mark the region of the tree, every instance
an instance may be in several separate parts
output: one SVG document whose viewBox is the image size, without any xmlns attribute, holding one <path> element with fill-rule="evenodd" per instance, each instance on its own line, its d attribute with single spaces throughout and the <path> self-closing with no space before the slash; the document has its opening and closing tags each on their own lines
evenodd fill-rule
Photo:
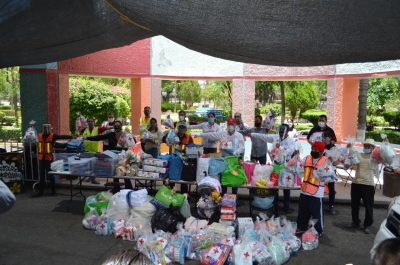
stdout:
<svg viewBox="0 0 400 265">
<path fill-rule="evenodd" d="M 203 97 L 207 100 L 211 102 L 212 100 L 214 103 L 214 107 L 216 106 L 215 105 L 224 109 L 227 108 L 231 107 L 231 101 L 229 101 L 229 91 L 226 87 L 223 82 L 219 81 L 206 81 L 205 87 L 203 89 Z M 229 83 L 228 86 L 229 88 Z"/>
<path fill-rule="evenodd" d="M 400 90 L 400 78 L 377 78 L 375 79 L 370 79 L 368 83 L 368 95 L 367 100 L 368 110 L 368 114 L 376 114 L 381 110 L 382 110 L 386 102 L 393 99 L 398 98 L 398 94 Z"/>
<path fill-rule="evenodd" d="M 2 97 L 10 97 L 11 102 L 14 107 L 15 116 L 18 124 L 18 100 L 20 93 L 19 71 L 19 67 L 7 67 L 9 68 L 0 69 L 0 93 Z"/>
<path fill-rule="evenodd" d="M 169 102 L 170 95 L 174 90 L 175 89 L 177 84 L 176 83 L 177 81 L 166 80 L 162 80 L 162 92 L 166 92 L 166 96 L 163 96 L 163 100 L 167 102 Z"/>
<path fill-rule="evenodd" d="M 317 90 L 312 83 L 305 81 L 306 82 L 294 81 L 285 82 L 286 91 L 285 100 L 286 105 L 289 109 L 292 117 L 294 119 L 298 110 L 300 110 L 300 117 L 301 113 L 307 110 L 317 108 L 320 96 Z"/>
<path fill-rule="evenodd" d="M 185 103 L 185 107 L 187 110 L 188 106 L 192 106 L 194 102 L 200 102 L 202 98 L 202 90 L 197 80 L 183 80 L 185 81 L 178 82 L 177 90 L 177 94 L 178 94 L 180 100 L 183 100 Z"/>
<path fill-rule="evenodd" d="M 369 84 L 368 79 L 360 79 L 359 85 L 358 114 L 357 133 L 356 137 L 358 141 L 363 141 L 365 138 L 366 125 L 367 107 L 367 96 Z"/>
<path fill-rule="evenodd" d="M 96 125 L 100 125 L 102 121 L 107 120 L 108 113 L 113 113 L 117 116 L 126 117 L 130 115 L 130 90 L 122 87 L 111 86 L 107 84 L 96 82 L 92 79 L 70 78 L 69 82 L 70 102 L 70 126 L 72 132 L 75 127 L 76 112 L 81 112 L 86 117 L 94 117 L 96 120 Z"/>
<path fill-rule="evenodd" d="M 273 81 L 256 81 L 255 84 L 255 99 L 260 101 L 259 102 L 263 105 L 265 105 L 274 103 L 274 100 L 278 98 L 277 92 L 279 88 L 279 82 Z"/>
</svg>

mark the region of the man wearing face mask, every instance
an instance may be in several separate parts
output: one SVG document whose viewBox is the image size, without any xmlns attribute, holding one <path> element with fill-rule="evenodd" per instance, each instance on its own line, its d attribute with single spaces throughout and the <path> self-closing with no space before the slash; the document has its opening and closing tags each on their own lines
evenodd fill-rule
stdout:
<svg viewBox="0 0 400 265">
<path fill-rule="evenodd" d="M 217 132 L 201 133 L 194 137 L 201 137 L 206 140 L 223 141 L 227 143 L 225 148 L 222 144 L 220 148 L 223 157 L 228 156 L 236 155 L 240 155 L 244 153 L 244 139 L 242 134 L 236 131 L 235 132 L 235 127 L 236 123 L 234 119 L 231 118 L 227 120 L 228 130 L 226 131 Z M 227 191 L 227 187 L 222 186 L 222 194 L 225 194 Z M 238 188 L 232 188 L 232 193 L 237 194 Z M 228 144 L 228 142 L 231 143 L 232 144 Z"/>
<path fill-rule="evenodd" d="M 267 160 L 266 153 L 267 155 L 267 145 L 264 140 L 256 138 L 255 138 L 253 139 L 252 139 L 251 160 L 253 160 L 257 161 L 261 164 L 266 164 Z M 267 135 L 269 131 L 269 129 L 261 127 L 263 118 L 259 115 L 258 115 L 256 116 L 255 117 L 255 127 L 247 130 L 239 130 L 240 133 L 245 136 L 246 135 L 254 133 Z"/>
<path fill-rule="evenodd" d="M 69 135 L 58 135 L 51 132 L 51 124 L 43 124 L 43 133 L 38 133 L 38 155 L 40 176 L 40 180 L 39 193 L 33 196 L 38 197 L 43 196 L 44 192 L 45 181 L 47 172 L 51 171 L 51 164 L 53 161 L 53 147 L 56 140 L 63 139 L 72 139 L 73 137 Z M 52 196 L 57 196 L 55 190 L 55 183 L 54 174 L 49 176 L 51 186 Z"/>
<path fill-rule="evenodd" d="M 247 124 L 243 122 L 241 115 L 241 113 L 237 112 L 234 114 L 235 124 L 235 129 L 236 131 L 245 130 L 249 130 L 250 128 Z"/>
<path fill-rule="evenodd" d="M 262 142 L 266 145 L 265 141 L 270 143 L 275 144 L 276 148 L 278 148 L 282 150 L 286 150 L 287 153 L 286 158 L 286 162 L 290 160 L 292 156 L 298 154 L 298 150 L 295 150 L 295 142 L 292 138 L 288 136 L 289 126 L 286 124 L 282 124 L 279 128 L 278 134 L 269 134 L 251 133 L 247 134 L 252 138 L 252 142 L 257 140 Z M 292 213 L 294 210 L 290 208 L 290 190 L 284 190 L 284 213 Z"/>
<path fill-rule="evenodd" d="M 327 126 L 327 116 L 325 115 L 320 115 L 318 121 L 318 125 L 312 128 L 309 132 L 307 136 L 308 143 L 309 142 L 312 146 L 313 142 L 319 141 L 323 141 L 326 140 L 322 137 L 322 133 L 326 131 L 329 131 L 333 133 L 335 140 L 336 138 L 334 131 L 331 127 Z"/>
<path fill-rule="evenodd" d="M 303 177 L 299 201 L 297 222 L 299 231 L 305 231 L 308 229 L 310 217 L 313 219 L 317 219 L 319 221 L 314 226 L 320 236 L 322 235 L 324 224 L 323 206 L 324 190 L 324 182 L 320 180 L 320 177 L 327 175 L 334 174 L 334 170 L 331 162 L 325 155 L 324 157 L 325 144 L 321 142 L 313 142 L 310 155 L 306 156 L 300 163 L 299 168 L 304 171 L 298 176 Z"/>
<path fill-rule="evenodd" d="M 140 118 L 139 121 L 139 131 L 140 137 L 142 136 L 144 131 L 148 129 L 150 126 L 150 121 L 152 117 L 150 116 L 151 112 L 151 108 L 149 106 L 145 106 L 147 107 L 144 107 L 144 111 L 143 112 L 145 116 Z M 145 150 L 145 142 L 141 142 L 142 150 Z"/>
<path fill-rule="evenodd" d="M 215 113 L 213 112 L 209 112 L 208 115 L 208 122 L 204 122 L 196 125 L 188 125 L 187 128 L 190 129 L 200 129 L 200 127 L 203 131 L 203 133 L 214 132 L 220 132 L 221 130 L 219 125 L 215 123 Z M 202 141 L 203 148 L 203 152 L 204 154 L 215 153 L 217 152 L 217 142 L 213 140 L 207 140 L 203 138 Z"/>
<path fill-rule="evenodd" d="M 106 134 L 113 131 L 113 128 L 115 120 L 115 115 L 113 113 L 109 113 L 108 115 L 108 119 L 107 121 L 102 123 L 102 128 L 104 128 L 105 129 L 103 133 L 101 134 Z M 104 146 L 108 146 L 108 140 L 104 140 L 103 144 Z"/>
<path fill-rule="evenodd" d="M 379 162 L 372 159 L 371 158 L 372 151 L 375 149 L 375 143 L 373 139 L 366 139 L 363 144 L 363 153 L 360 154 L 360 163 L 355 167 L 356 171 L 355 177 L 352 182 L 351 187 L 351 198 L 352 218 L 352 222 L 346 227 L 349 229 L 354 229 L 359 227 L 361 222 L 359 218 L 359 212 L 361 198 L 365 207 L 364 232 L 367 234 L 371 234 L 370 228 L 373 223 L 373 209 L 375 188 L 374 187 L 374 174 L 379 166 Z M 348 144 L 347 148 L 351 148 L 351 144 Z M 387 141 L 387 137 L 386 139 L 383 141 Z"/>
</svg>

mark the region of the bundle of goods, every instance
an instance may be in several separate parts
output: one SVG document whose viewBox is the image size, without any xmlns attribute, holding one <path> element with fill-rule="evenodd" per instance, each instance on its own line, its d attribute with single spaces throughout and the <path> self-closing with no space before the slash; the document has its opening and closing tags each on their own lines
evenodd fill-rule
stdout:
<svg viewBox="0 0 400 265">
<path fill-rule="evenodd" d="M 294 155 L 286 164 L 285 171 L 290 173 L 293 174 L 294 178 L 294 185 L 296 186 L 300 186 L 301 184 L 301 178 L 297 175 L 296 170 L 297 172 L 297 167 L 301 164 L 301 160 L 299 155 Z"/>
<path fill-rule="evenodd" d="M 70 156 L 72 157 L 68 157 L 68 161 L 69 169 L 70 173 L 78 175 L 92 175 L 93 173 L 92 166 L 94 159 L 92 158 L 81 158 L 77 156 Z"/>
<path fill-rule="evenodd" d="M 76 153 L 74 154 L 85 152 L 85 146 L 82 140 L 74 139 L 70 141 L 69 141 L 66 146 L 67 152 L 72 153 Z"/>
<path fill-rule="evenodd" d="M 186 156 L 189 158 L 195 158 L 199 157 L 203 155 L 203 145 L 189 144 L 186 147 Z"/>
<path fill-rule="evenodd" d="M 137 176 L 142 177 L 157 178 L 161 178 L 165 176 L 168 172 L 169 169 L 168 166 L 169 165 L 168 160 L 164 160 L 151 158 L 146 158 L 142 160 L 143 166 L 142 170 L 138 170 L 137 172 Z"/>
<path fill-rule="evenodd" d="M 344 162 L 343 162 L 345 169 L 348 169 L 360 163 L 360 158 L 358 153 L 354 146 L 354 144 L 356 141 L 357 140 L 353 137 L 347 137 L 346 139 L 349 143 L 349 147 L 346 147 L 342 149 L 342 154 L 344 158 Z"/>
<path fill-rule="evenodd" d="M 36 129 L 34 127 L 34 123 L 35 125 L 36 121 L 32 120 L 29 122 L 29 126 L 25 133 L 23 140 L 24 143 L 34 143 L 38 142 L 37 133 Z"/>
<path fill-rule="evenodd" d="M 383 143 L 381 147 L 379 148 L 378 145 L 375 149 L 380 148 L 379 152 L 380 156 L 384 162 L 388 165 L 390 165 L 393 163 L 395 155 L 396 155 L 395 151 L 391 145 L 390 144 L 387 138 L 387 135 L 383 134 L 381 134 L 381 138 L 383 139 Z"/>
<path fill-rule="evenodd" d="M 170 115 L 167 115 L 167 118 L 162 122 L 162 126 L 163 125 L 171 129 L 174 129 L 174 123 L 172 119 L 171 120 Z"/>
<path fill-rule="evenodd" d="M 142 135 L 141 138 L 141 139 L 146 140 L 150 140 L 154 141 L 154 137 L 152 133 L 151 133 L 147 130 L 145 130 Z"/>
<path fill-rule="evenodd" d="M 243 168 L 239 163 L 239 156 L 229 156 L 225 157 L 226 162 L 227 161 L 228 165 L 227 169 L 222 173 L 222 182 L 221 182 L 223 186 L 232 187 L 237 187 L 243 184 L 247 184 L 248 179 Z"/>
<path fill-rule="evenodd" d="M 221 207 L 221 213 L 219 222 L 222 224 L 231 225 L 236 219 L 236 195 L 234 194 L 224 194 L 220 203 Z"/>
<path fill-rule="evenodd" d="M 75 113 L 77 114 L 77 118 L 75 124 L 75 132 L 78 133 L 82 131 L 86 128 L 88 127 L 87 121 L 85 117 L 79 112 Z"/>
<path fill-rule="evenodd" d="M 267 188 L 273 187 L 273 183 L 271 182 L 270 181 L 270 177 L 274 169 L 272 165 L 267 164 L 267 165 L 256 164 L 253 172 L 252 181 L 252 186 L 256 187 L 265 188 L 269 187 Z"/>
</svg>

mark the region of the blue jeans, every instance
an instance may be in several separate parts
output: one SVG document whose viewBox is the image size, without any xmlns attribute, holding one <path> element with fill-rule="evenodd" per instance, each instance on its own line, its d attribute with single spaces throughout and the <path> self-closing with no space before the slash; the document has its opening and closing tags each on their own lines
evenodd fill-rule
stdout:
<svg viewBox="0 0 400 265">
<path fill-rule="evenodd" d="M 149 154 L 153 156 L 153 158 L 157 158 L 158 156 L 158 148 L 154 147 L 152 148 L 151 148 L 147 150 L 145 150 L 145 153 Z"/>
<path fill-rule="evenodd" d="M 251 160 L 254 160 L 259 162 L 259 163 L 264 165 L 265 163 L 266 165 L 267 159 L 266 154 L 264 155 L 259 157 L 255 157 L 251 155 Z"/>
<path fill-rule="evenodd" d="M 289 207 L 290 203 L 290 190 L 283 190 L 284 196 L 284 207 Z"/>
</svg>

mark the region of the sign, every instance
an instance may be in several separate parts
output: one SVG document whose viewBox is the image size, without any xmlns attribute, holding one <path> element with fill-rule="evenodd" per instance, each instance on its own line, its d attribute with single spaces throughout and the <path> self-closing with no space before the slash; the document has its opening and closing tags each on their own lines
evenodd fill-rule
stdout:
<svg viewBox="0 0 400 265">
<path fill-rule="evenodd" d="M 22 188 L 22 182 L 24 178 L 23 161 L 23 153 L 0 153 L 0 180 L 4 182 L 10 189 L 14 193 L 20 193 Z"/>
</svg>

